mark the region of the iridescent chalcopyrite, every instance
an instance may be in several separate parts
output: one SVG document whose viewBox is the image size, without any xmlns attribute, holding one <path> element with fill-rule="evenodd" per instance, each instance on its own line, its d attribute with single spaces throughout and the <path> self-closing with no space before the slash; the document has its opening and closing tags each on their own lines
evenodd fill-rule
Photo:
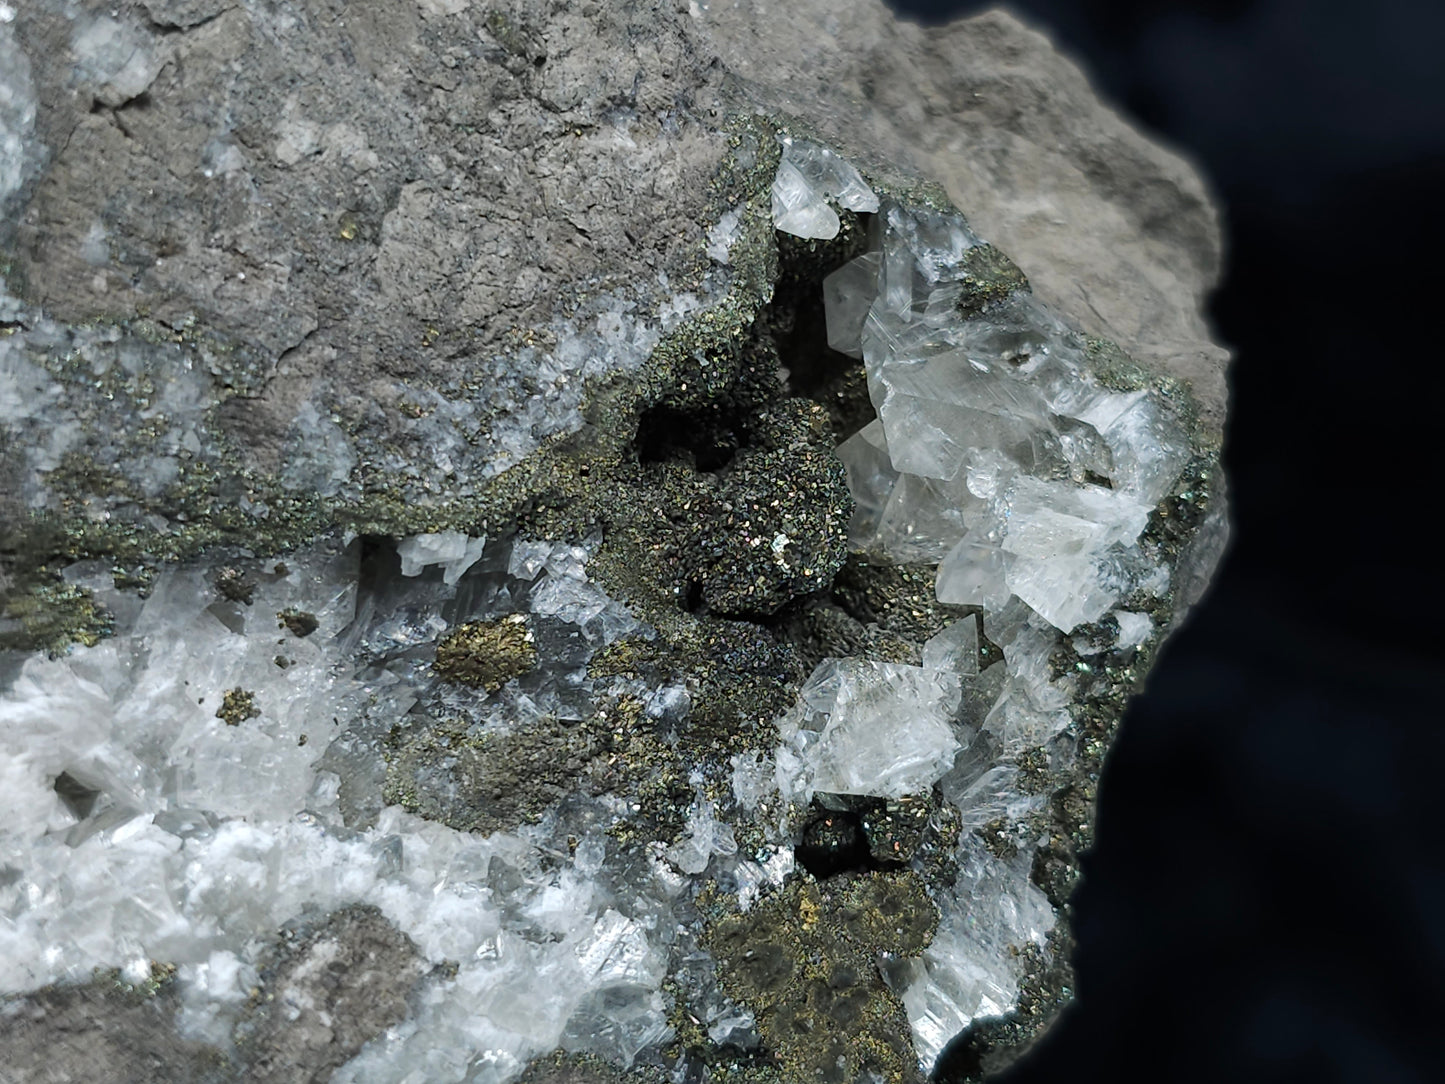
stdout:
<svg viewBox="0 0 1445 1084">
<path fill-rule="evenodd" d="M 87 155 L 136 154 L 218 100 L 199 72 L 228 87 L 298 35 L 282 6 L 151 3 L 149 15 L 0 15 L 0 206 L 25 207 L 0 272 L 0 775 L 0 1048 L 7 1064 L 205 1081 L 870 1084 L 979 1079 L 1028 1046 L 1070 996 L 1068 899 L 1089 837 L 1098 771 L 1124 703 L 1207 576 L 1224 537 L 1216 437 L 1188 386 L 1056 314 L 936 187 L 883 165 L 781 108 L 734 105 L 705 124 L 675 104 L 684 75 L 698 116 L 724 88 L 688 14 L 655 62 L 663 88 L 541 45 L 527 21 L 450 3 L 421 4 L 429 107 L 407 73 L 377 68 L 397 116 L 420 110 L 443 152 L 402 165 L 414 121 L 370 134 L 266 79 L 226 101 L 226 131 L 185 143 L 201 164 L 127 167 L 172 202 L 174 221 L 113 200 L 88 215 Z M 655 176 L 697 207 L 649 233 L 632 189 Z M 72 137 L 58 141 L 69 86 L 91 87 Z M 62 37 L 76 72 L 53 75 L 45 35 Z M 344 213 L 304 202 L 352 184 Z M 465 107 L 446 97 L 485 77 L 491 90 Z M 507 157 L 545 128 L 548 151 Z M 114 1035 L 89 1052 L 63 1036 Z"/>
</svg>

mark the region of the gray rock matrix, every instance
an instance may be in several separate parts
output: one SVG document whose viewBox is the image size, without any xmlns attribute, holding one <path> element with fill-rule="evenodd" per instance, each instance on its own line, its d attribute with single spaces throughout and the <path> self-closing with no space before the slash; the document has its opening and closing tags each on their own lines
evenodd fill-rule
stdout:
<svg viewBox="0 0 1445 1084">
<path fill-rule="evenodd" d="M 1147 534 L 1171 582 L 1134 639 L 1113 616 L 1040 656 L 1099 675 L 1095 685 L 1071 685 L 1069 754 L 1015 759 L 1050 802 L 1031 806 L 1028 850 L 996 825 L 979 828 L 981 868 L 1011 861 L 1064 920 L 1024 968 L 1002 1020 L 977 1020 L 971 1039 L 984 1075 L 1024 1050 L 1068 998 L 1067 894 L 1090 836 L 1092 785 L 1112 728 L 1159 642 L 1203 592 L 1227 538 L 1219 457 L 1228 352 L 1211 340 L 1200 309 L 1222 262 L 1218 215 L 1192 166 L 1121 121 L 1043 36 L 999 11 L 928 31 L 896 19 L 878 2 L 646 2 L 222 0 L 29 0 L 0 10 L 0 693 L 32 652 L 93 644 L 129 619 L 56 571 L 71 562 L 105 562 L 106 592 L 143 591 L 170 562 L 205 559 L 233 625 L 251 601 L 240 567 L 316 543 L 462 532 L 487 584 L 520 583 L 518 550 L 484 553 L 485 538 L 586 536 L 618 522 L 618 538 L 647 538 L 646 502 L 697 504 L 699 525 L 656 575 L 679 598 L 696 582 L 704 616 L 667 616 L 626 576 L 623 542 L 594 559 L 607 594 L 634 607 L 583 657 L 596 681 L 650 671 L 621 657 L 638 627 L 760 675 L 771 666 L 789 699 L 803 678 L 736 639 L 757 615 L 793 621 L 801 659 L 856 653 L 908 665 L 940 626 L 889 624 L 878 581 L 841 564 L 841 471 L 824 448 L 859 426 L 808 414 L 794 397 L 775 410 L 733 390 L 754 440 L 717 496 L 670 475 L 633 502 L 585 492 L 589 455 L 619 455 L 606 430 L 662 405 L 689 417 L 687 349 L 768 301 L 778 272 L 765 205 L 781 130 L 838 150 L 890 199 L 954 207 L 1025 275 L 1034 296 L 1094 341 L 1109 340 L 1150 380 L 1188 389 L 1191 467 Z M 0 995 L 0 1081 L 139 1080 L 321 1081 L 420 1013 L 455 974 L 373 907 L 359 904 L 292 920 L 260 948 L 226 1042 L 188 1025 L 167 963 Z M 936 814 L 925 831 L 882 802 L 858 812 L 875 853 L 866 877 L 764 888 L 753 915 L 784 944 L 828 958 L 835 929 L 863 945 L 824 984 L 892 955 L 855 1030 L 864 1037 L 908 1030 L 903 987 L 928 985 L 916 958 L 939 923 L 928 895 L 967 877 Z M 622 1070 L 591 1037 L 494 1078 L 557 1082 L 652 1081 L 699 1064 L 718 1081 L 814 1079 L 812 1057 L 775 1038 L 785 999 L 735 962 L 754 953 L 749 923 L 700 895 L 675 906 L 701 977 L 670 963 L 670 1052 Z M 546 797 L 508 795 L 505 813 L 453 808 L 396 780 L 432 778 L 439 739 L 430 731 L 388 750 L 387 801 L 456 828 L 510 829 L 566 802 L 576 774 L 548 768 Z M 693 875 L 734 851 L 685 852 L 715 808 L 686 772 L 638 836 L 664 841 L 676 866 Z M 529 630 L 549 612 L 534 605 L 528 621 L 457 624 L 450 645 L 487 644 L 486 693 L 539 665 Z M 789 541 L 762 525 L 780 498 L 797 502 L 798 565 L 767 581 L 728 550 L 745 531 Z M 875 622 L 788 616 L 818 585 L 804 562 L 850 583 Z M 858 1079 L 917 1080 L 911 1048 L 872 1054 L 838 1042 Z M 702 687 L 763 716 L 777 706 L 723 666 Z M 894 944 L 857 931 L 891 907 L 919 918 Z M 707 1002 L 714 1046 L 738 1018 L 726 1055 L 702 1054 L 709 1028 L 686 1032 L 687 1006 Z M 341 799 L 348 831 L 372 827 L 382 796 L 378 775 L 373 799 Z M 878 858 L 884 837 L 917 849 L 916 882 Z M 66 775 L 54 789 L 82 822 L 97 795 Z M 784 818 L 821 838 L 833 822 L 813 807 Z M 805 270 L 816 279 L 859 252 L 808 248 L 829 265 Z M 984 667 L 1014 643 L 969 640 Z M 317 618 L 287 610 L 291 635 L 309 638 Z M 692 685 L 694 718 L 719 716 Z M 253 716 L 246 705 L 217 725 L 243 728 Z"/>
<path fill-rule="evenodd" d="M 3 175 L 5 247 L 26 299 L 57 322 L 143 315 L 161 337 L 202 339 L 187 366 L 205 365 L 212 379 L 165 413 L 207 462 L 224 446 L 246 471 L 280 475 L 293 490 L 365 491 L 386 471 L 409 499 L 436 503 L 498 473 L 570 421 L 557 403 L 538 410 L 538 395 L 576 396 L 565 358 L 540 371 L 524 342 L 611 294 L 640 315 L 658 311 L 695 272 L 696 246 L 718 213 L 707 183 L 726 156 L 725 118 L 741 110 L 777 110 L 806 119 L 826 141 L 941 184 L 974 225 L 1024 269 L 1040 298 L 1140 359 L 1188 380 L 1211 427 L 1222 424 L 1225 352 L 1208 339 L 1199 304 L 1220 269 L 1219 223 L 1201 181 L 1183 160 L 1146 140 L 1096 99 L 1079 70 L 1007 15 L 991 14 L 933 32 L 895 21 L 880 4 L 713 4 L 706 10 L 646 4 L 491 7 L 447 1 L 355 7 L 151 1 L 132 6 L 26 3 L 5 31 L 5 75 L 19 148 Z M 152 446 L 125 457 L 144 423 L 92 421 L 67 452 L 121 445 L 108 456 L 141 492 L 163 489 Z M 50 465 L 9 442 L 0 479 L 6 517 L 58 502 L 26 469 Z M 451 416 L 460 389 L 473 389 L 464 418 Z"/>
</svg>

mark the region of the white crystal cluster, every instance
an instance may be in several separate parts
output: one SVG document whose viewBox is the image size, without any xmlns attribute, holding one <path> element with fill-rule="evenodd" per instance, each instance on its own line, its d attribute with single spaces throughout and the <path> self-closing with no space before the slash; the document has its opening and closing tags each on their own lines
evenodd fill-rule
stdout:
<svg viewBox="0 0 1445 1084">
<path fill-rule="evenodd" d="M 912 1026 L 915 1049 L 921 1064 L 931 1067 L 949 1042 L 977 1018 L 999 1016 L 1018 1005 L 1019 971 L 1015 954 L 1024 945 L 1043 949 L 1057 918 L 1043 893 L 1029 881 L 1029 857 L 1023 854 L 1006 863 L 988 852 L 976 836 L 965 837 L 959 852 L 960 872 L 952 892 L 940 898 L 941 923 L 930 946 L 920 958 L 906 961 L 888 980 L 899 991 Z"/>
<path fill-rule="evenodd" d="M 397 547 L 403 576 L 417 576 L 427 567 L 440 566 L 444 569 L 443 582 L 451 586 L 479 559 L 485 547 L 486 537 L 471 537 L 460 531 L 419 534 L 402 540 Z"/>
<path fill-rule="evenodd" d="M 876 418 L 838 448 L 856 504 L 850 546 L 882 560 L 936 565 L 939 601 L 980 606 L 983 630 L 1004 653 L 1004 661 L 979 674 L 977 628 L 972 617 L 955 623 L 924 645 L 921 667 L 848 659 L 824 659 L 778 724 L 782 739 L 771 763 L 742 758 L 734 764 L 734 793 L 749 808 L 776 791 L 784 802 L 806 803 L 815 793 L 895 798 L 936 789 L 962 816 L 957 890 L 940 896 L 941 925 L 927 952 L 888 975 L 906 1006 L 921 1067 L 929 1072 L 948 1041 L 980 1017 L 1003 1015 L 1017 1005 L 1025 946 L 1043 953 L 1056 915 L 1028 874 L 1037 840 L 1023 839 L 1012 862 L 993 857 L 977 832 L 986 825 L 1022 826 L 1045 799 L 1019 786 L 1018 759 L 1032 750 L 1063 766 L 1072 753 L 1069 681 L 1052 677 L 1050 659 L 1065 633 L 1098 620 L 1134 591 L 1159 594 L 1168 586 L 1167 569 L 1139 543 L 1151 510 L 1170 492 L 1189 454 L 1187 434 L 1172 403 L 1155 388 L 1119 389 L 1102 384 L 1091 369 L 1085 340 L 1025 291 L 977 301 L 980 240 L 958 214 L 839 198 L 862 189 L 831 151 L 796 141 L 785 147 L 774 190 L 774 226 L 801 237 L 835 237 L 839 227 L 826 197 L 854 210 L 878 210 L 871 249 L 824 278 L 828 346 L 863 361 Z M 1116 650 L 1134 649 L 1154 633 L 1148 615 L 1119 610 Z"/>
<path fill-rule="evenodd" d="M 373 903 L 435 963 L 456 962 L 456 977 L 431 981 L 410 1016 L 337 1071 L 336 1081 L 508 1081 L 531 1059 L 560 1046 L 624 1063 L 669 1035 L 662 993 L 675 902 L 690 882 L 661 853 L 618 874 L 604 833 L 589 830 L 570 852 L 554 814 L 535 826 L 481 837 L 383 807 L 365 827 L 349 825 L 338 763 L 354 739 L 340 720 L 373 718 L 389 726 L 425 693 L 425 675 L 408 653 L 447 627 L 437 613 L 470 597 L 474 617 L 491 618 L 519 607 L 555 641 L 580 643 L 580 654 L 561 652 L 555 692 L 534 689 L 530 711 L 566 711 L 565 686 L 584 680 L 586 657 L 618 635 L 647 631 L 586 576 L 587 547 L 520 542 L 483 549 L 480 540 L 442 534 L 403 540 L 408 607 L 359 603 L 357 546 L 295 554 L 258 577 L 249 604 L 217 599 L 214 567 L 183 567 L 161 573 L 144 601 L 110 587 L 109 567 L 73 566 L 66 575 L 116 612 L 118 633 L 92 648 L 27 658 L 0 698 L 0 993 L 88 978 L 93 967 L 116 966 L 142 976 L 152 958 L 178 963 L 185 1031 L 223 1047 L 257 977 L 258 955 L 280 925 L 306 911 Z M 675 864 L 694 871 L 731 836 L 709 808 L 701 808 Z M 253 691 L 255 713 L 231 725 L 217 715 L 226 691 Z M 313 613 L 319 628 L 303 639 L 278 627 L 278 612 Z M 69 798 L 54 785 L 63 772 L 73 781 Z M 652 699 L 671 705 L 680 691 L 663 689 Z"/>
<path fill-rule="evenodd" d="M 801 771 L 799 782 L 789 785 L 789 797 L 805 803 L 817 792 L 898 798 L 928 791 L 950 768 L 959 747 L 951 723 L 961 701 L 958 676 L 943 670 L 848 658 L 824 660 L 800 690 L 797 709 L 781 720 L 778 726 L 785 745 L 778 756 Z"/>
<path fill-rule="evenodd" d="M 968 285 L 967 255 L 981 243 L 959 215 L 908 210 L 889 202 L 881 211 L 881 250 L 860 256 L 824 280 L 829 343 L 833 348 L 863 359 L 878 418 L 839 447 L 858 506 L 851 539 L 856 546 L 901 561 L 939 562 L 939 600 L 999 609 L 1012 594 L 1064 632 L 1097 619 L 1155 571 L 1136 545 L 1151 510 L 1167 495 L 1184 465 L 1189 443 L 1169 403 L 1155 390 L 1116 391 L 1101 385 L 1089 372 L 1083 340 L 1027 292 L 1016 292 L 967 320 L 958 313 Z"/>
<path fill-rule="evenodd" d="M 1061 770 L 1073 754 L 1070 681 L 1049 666 L 1064 635 L 1116 608 L 1119 598 L 1168 586 L 1165 570 L 1139 542 L 1148 515 L 1179 474 L 1188 444 L 1168 401 L 1153 389 L 1119 391 L 1096 380 L 1081 340 L 1025 292 L 994 301 L 967 320 L 959 312 L 977 239 L 959 216 L 883 203 L 849 162 L 822 145 L 787 138 L 771 195 L 777 228 L 811 239 L 837 236 L 840 210 L 878 212 L 877 245 L 823 282 L 829 345 L 863 360 L 878 418 L 839 448 L 857 504 L 852 545 L 887 560 L 938 564 L 938 599 L 981 606 L 923 644 L 919 666 L 848 657 L 823 659 L 779 722 L 776 748 L 731 757 L 731 802 L 697 771 L 684 833 L 620 856 L 604 828 L 629 814 L 622 796 L 568 797 L 531 826 L 481 837 L 380 805 L 381 734 L 428 711 L 477 733 L 513 734 L 531 723 L 579 721 L 598 709 L 597 693 L 634 697 L 671 742 L 690 711 L 689 690 L 621 676 L 593 681 L 587 663 L 617 638 L 655 635 L 586 573 L 594 547 L 436 532 L 398 541 L 393 576 L 360 583 L 360 545 L 324 544 L 267 565 L 246 600 L 216 594 L 217 564 L 166 569 L 145 599 L 115 590 L 108 566 L 76 565 L 65 574 L 115 614 L 116 634 L 91 649 L 27 658 L 0 688 L 0 994 L 88 976 L 99 965 L 142 977 L 152 959 L 177 962 L 186 1033 L 226 1047 L 275 928 L 303 913 L 372 903 L 433 961 L 457 966 L 415 992 L 410 1014 L 333 1075 L 336 1082 L 513 1081 L 531 1058 L 562 1046 L 624 1065 L 670 1036 L 663 979 L 691 974 L 705 1001 L 699 1022 L 716 1041 L 745 1041 L 755 1021 L 716 990 L 691 896 L 710 877 L 745 908 L 792 876 L 798 816 L 813 801 L 941 795 L 961 817 L 957 885 L 939 894 L 940 928 L 923 956 L 888 968 L 925 1071 L 959 1030 L 1016 1006 L 1027 954 L 1044 954 L 1056 916 L 1028 875 L 1037 845 L 1026 826 L 1047 798 L 1020 785 L 1020 757 L 1039 752 Z M 28 311 L 22 332 L 0 340 L 0 434 L 26 450 L 32 509 L 55 500 L 41 479 L 71 453 L 114 443 L 108 465 L 146 495 L 162 492 L 185 458 L 211 452 L 209 363 L 178 343 L 158 348 L 118 328 L 67 329 Z M 417 390 L 421 411 L 382 464 L 415 497 L 462 473 L 474 486 L 575 424 L 585 377 L 638 368 L 665 329 L 721 296 L 742 210 L 727 213 L 707 237 L 714 268 L 700 295 L 677 294 L 654 319 L 615 297 L 572 319 L 549 346 L 528 346 L 492 384 L 496 409 L 480 432 L 473 402 Z M 436 686 L 427 661 L 431 644 L 457 623 L 505 618 L 525 622 L 540 664 L 487 697 Z M 345 497 L 358 453 L 338 421 L 308 402 L 298 417 L 284 484 Z M 1117 650 L 1134 649 L 1156 634 L 1149 614 L 1117 609 Z M 1002 823 L 1018 845 L 1008 861 L 986 848 L 979 830 Z M 24 101 L 7 115 L 0 82 L 0 197 L 6 177 L 4 124 L 29 123 Z M 144 455 L 110 434 L 147 424 L 163 434 Z M 733 816 L 761 821 L 767 843 L 741 848 Z M 980 672 L 980 630 L 1005 658 Z M 313 615 L 307 636 L 277 618 Z M 0 293 L 0 316 L 22 308 Z M 77 377 L 96 394 L 71 396 Z M 1080 655 L 1099 650 L 1080 632 Z"/>
<path fill-rule="evenodd" d="M 775 228 L 803 238 L 830 239 L 837 236 L 841 223 L 830 202 L 852 211 L 873 212 L 879 208 L 878 196 L 865 182 L 857 169 L 829 148 L 807 141 L 784 137 L 780 163 L 771 188 L 772 214 Z"/>
</svg>

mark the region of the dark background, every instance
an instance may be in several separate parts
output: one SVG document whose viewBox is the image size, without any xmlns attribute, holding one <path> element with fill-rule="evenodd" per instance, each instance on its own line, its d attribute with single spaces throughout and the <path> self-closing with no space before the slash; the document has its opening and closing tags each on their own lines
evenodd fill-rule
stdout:
<svg viewBox="0 0 1445 1084">
<path fill-rule="evenodd" d="M 1125 721 L 1102 781 L 1097 841 L 1076 899 L 1077 1003 L 1047 1040 L 1005 1077 L 1009 1084 L 1062 1080 L 1445 1082 L 1445 741 L 1441 620 L 1445 507 L 1440 326 L 1445 309 L 1445 3 L 1385 0 L 1347 5 L 1307 0 L 1019 0 L 1010 7 L 1085 66 L 1098 90 L 1145 129 L 1189 155 L 1212 182 L 1226 213 L 1228 271 L 1209 308 L 1218 338 L 1235 350 L 1225 462 L 1232 485 L 1234 538 L 1210 594 L 1168 648 Z M 890 0 L 897 11 L 920 22 L 942 22 L 995 4 Z"/>
</svg>

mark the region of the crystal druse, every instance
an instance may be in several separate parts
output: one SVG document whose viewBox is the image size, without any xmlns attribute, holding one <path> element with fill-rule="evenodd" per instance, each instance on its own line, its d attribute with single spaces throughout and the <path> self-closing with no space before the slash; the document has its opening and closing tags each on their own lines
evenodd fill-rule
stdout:
<svg viewBox="0 0 1445 1084">
<path fill-rule="evenodd" d="M 1202 362 L 1128 327 L 1125 305 L 1085 329 L 1066 316 L 1048 268 L 1016 265 L 880 134 L 848 81 L 862 63 L 838 44 L 832 105 L 770 84 L 770 48 L 820 35 L 922 50 L 919 33 L 862 4 L 847 26 L 806 4 L 781 30 L 756 10 L 388 4 L 348 26 L 324 5 L 156 0 L 117 8 L 54 1 L 0 15 L 0 979 L 0 1051 L 21 1080 L 110 1075 L 174 1080 L 895 1082 L 983 1077 L 1024 1050 L 1070 996 L 1068 900 L 1090 832 L 1096 775 L 1124 701 L 1207 580 L 1225 537 L 1216 403 Z M 1095 118 L 1130 201 L 1179 198 L 1161 248 L 1182 268 L 1196 182 Z M 950 31 L 1017 81 L 1063 62 L 1005 16 Z M 1003 132 L 1015 157 L 1048 143 L 1033 121 Z M 1150 294 L 1151 329 L 1195 319 L 1188 289 L 1185 318 Z"/>
</svg>

